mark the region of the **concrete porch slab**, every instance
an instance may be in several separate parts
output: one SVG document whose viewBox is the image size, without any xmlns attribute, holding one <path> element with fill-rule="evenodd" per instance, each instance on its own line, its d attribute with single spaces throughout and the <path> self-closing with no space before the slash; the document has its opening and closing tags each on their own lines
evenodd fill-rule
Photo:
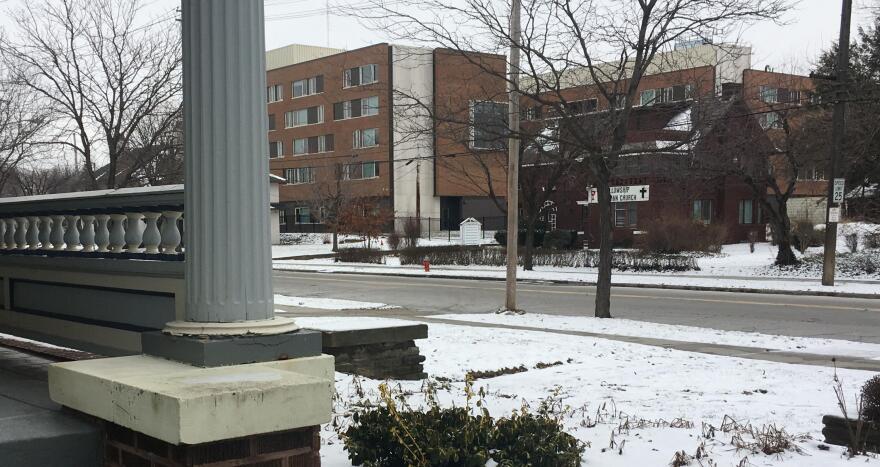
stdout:
<svg viewBox="0 0 880 467">
<path fill-rule="evenodd" d="M 70 408 L 131 429 L 173 444 L 195 444 L 318 425 L 330 420 L 333 386 L 333 357 L 325 355 L 292 360 L 210 368 L 202 368 L 145 355 L 133 356 L 53 364 L 49 368 L 49 387 L 52 400 Z"/>
</svg>

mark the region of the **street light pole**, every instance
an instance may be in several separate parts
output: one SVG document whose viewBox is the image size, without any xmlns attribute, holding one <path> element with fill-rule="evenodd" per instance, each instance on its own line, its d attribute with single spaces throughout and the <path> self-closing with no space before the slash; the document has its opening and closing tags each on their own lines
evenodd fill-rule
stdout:
<svg viewBox="0 0 880 467">
<path fill-rule="evenodd" d="M 520 122 L 518 89 L 519 85 L 520 45 L 520 13 L 521 5 L 520 0 L 512 0 L 510 23 L 510 34 L 511 38 L 508 88 L 509 100 L 509 123 L 507 205 L 507 260 L 506 283 L 506 295 L 505 310 L 516 311 L 516 281 L 518 261 L 518 208 L 519 156 L 519 132 Z"/>
<path fill-rule="evenodd" d="M 835 278 L 837 231 L 837 225 L 840 215 L 840 207 L 834 205 L 842 200 L 835 200 L 835 180 L 844 140 L 847 86 L 849 73 L 850 36 L 852 0 L 843 0 L 838 47 L 838 51 L 834 87 L 835 102 L 833 111 L 832 148 L 828 181 L 828 194 L 826 210 L 826 221 L 822 285 L 833 286 Z"/>
</svg>

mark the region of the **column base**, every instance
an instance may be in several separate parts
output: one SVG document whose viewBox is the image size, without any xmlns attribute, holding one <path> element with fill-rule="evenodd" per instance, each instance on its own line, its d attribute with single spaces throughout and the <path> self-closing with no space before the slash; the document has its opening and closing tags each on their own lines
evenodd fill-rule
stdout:
<svg viewBox="0 0 880 467">
<path fill-rule="evenodd" d="M 255 335 L 269 335 L 289 333 L 299 329 L 293 318 L 283 317 L 275 317 L 270 319 L 249 321 L 215 323 L 207 322 L 174 321 L 166 324 L 163 333 L 179 336 L 232 336 Z"/>
<path fill-rule="evenodd" d="M 320 331 L 300 330 L 292 333 L 272 335 L 247 335 L 226 337 L 210 336 L 179 336 L 166 334 L 162 332 L 141 333 L 141 345 L 143 353 L 200 367 L 212 367 L 274 361 L 317 356 L 322 354 L 322 336 Z"/>
<path fill-rule="evenodd" d="M 334 378 L 333 357 L 325 355 L 289 360 L 211 368 L 202 368 L 145 355 L 59 363 L 49 366 L 49 390 L 51 399 L 59 404 L 174 445 L 194 445 L 319 425 L 330 421 Z"/>
</svg>

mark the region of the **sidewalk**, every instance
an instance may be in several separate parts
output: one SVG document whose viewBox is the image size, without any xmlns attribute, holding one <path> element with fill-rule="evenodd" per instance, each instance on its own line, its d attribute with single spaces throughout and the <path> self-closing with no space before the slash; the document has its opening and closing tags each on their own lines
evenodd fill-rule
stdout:
<svg viewBox="0 0 880 467">
<path fill-rule="evenodd" d="M 733 292 L 833 296 L 856 298 L 880 298 L 880 280 L 838 280 L 834 287 L 821 286 L 819 278 L 745 276 L 660 273 L 614 272 L 612 276 L 613 286 Z M 273 263 L 273 269 L 306 272 L 364 274 L 378 274 L 395 276 L 464 279 L 505 280 L 505 271 L 500 268 L 473 266 L 468 267 L 432 266 L 430 272 L 425 272 L 421 266 L 382 265 L 368 264 L 339 264 L 308 261 L 277 261 Z M 597 273 L 590 270 L 568 271 L 552 268 L 537 267 L 534 271 L 519 270 L 518 279 L 522 281 L 544 281 L 556 283 L 595 285 Z"/>
</svg>

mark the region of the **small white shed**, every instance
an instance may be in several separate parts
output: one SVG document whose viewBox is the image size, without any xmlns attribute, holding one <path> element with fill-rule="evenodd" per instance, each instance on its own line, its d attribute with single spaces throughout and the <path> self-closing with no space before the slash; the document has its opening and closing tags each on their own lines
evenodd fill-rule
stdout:
<svg viewBox="0 0 880 467">
<path fill-rule="evenodd" d="M 460 223 L 460 237 L 461 245 L 479 245 L 482 238 L 482 224 L 473 217 L 466 219 Z"/>
</svg>

